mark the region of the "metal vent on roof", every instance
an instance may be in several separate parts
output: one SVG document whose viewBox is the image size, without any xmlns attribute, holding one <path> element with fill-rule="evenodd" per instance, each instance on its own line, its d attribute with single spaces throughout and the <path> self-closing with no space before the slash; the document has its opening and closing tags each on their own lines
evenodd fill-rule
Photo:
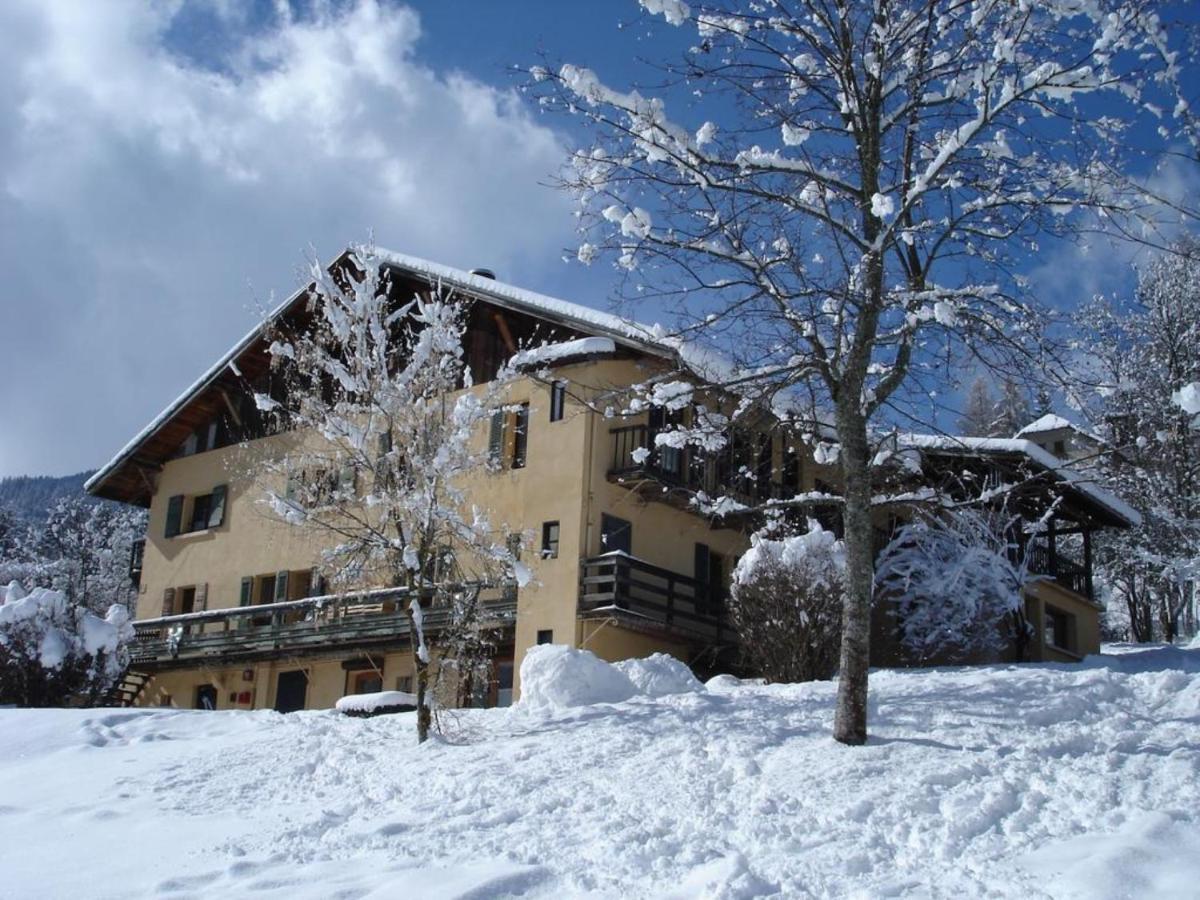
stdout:
<svg viewBox="0 0 1200 900">
<path fill-rule="evenodd" d="M 470 270 L 469 274 L 493 280 L 495 280 L 496 276 L 494 271 L 488 268 L 474 268 Z"/>
</svg>

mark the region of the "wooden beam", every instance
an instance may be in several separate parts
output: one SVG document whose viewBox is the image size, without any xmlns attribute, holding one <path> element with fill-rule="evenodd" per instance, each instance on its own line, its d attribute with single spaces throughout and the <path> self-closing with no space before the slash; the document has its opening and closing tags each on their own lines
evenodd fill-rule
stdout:
<svg viewBox="0 0 1200 900">
<path fill-rule="evenodd" d="M 240 415 L 224 387 L 218 387 L 218 391 L 234 423 L 239 427 L 243 425 Z"/>
<path fill-rule="evenodd" d="M 502 338 L 508 350 L 511 354 L 515 354 L 518 349 L 514 340 L 503 312 L 498 310 L 493 313 L 493 317 Z"/>
</svg>

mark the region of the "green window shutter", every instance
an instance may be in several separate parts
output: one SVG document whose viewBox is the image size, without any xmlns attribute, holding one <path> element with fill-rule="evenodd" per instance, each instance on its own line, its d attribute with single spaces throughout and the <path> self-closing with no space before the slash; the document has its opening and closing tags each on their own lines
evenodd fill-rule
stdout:
<svg viewBox="0 0 1200 900">
<path fill-rule="evenodd" d="M 174 614 L 175 596 L 176 592 L 174 588 L 166 588 L 163 593 L 162 610 L 162 617 L 170 616 Z"/>
<path fill-rule="evenodd" d="M 227 492 L 227 485 L 218 485 L 212 490 L 210 509 L 207 524 L 209 528 L 217 527 L 223 524 L 225 512 Z"/>
<path fill-rule="evenodd" d="M 323 580 L 322 576 L 318 568 L 314 566 L 310 571 L 310 578 L 308 596 L 313 597 L 323 595 L 324 591 Z"/>
<path fill-rule="evenodd" d="M 286 570 L 276 573 L 274 600 L 276 602 L 282 602 L 288 599 L 288 590 L 289 574 Z"/>
<path fill-rule="evenodd" d="M 248 576 L 241 579 L 241 584 L 239 605 L 243 607 L 249 606 L 252 602 L 253 582 L 253 578 Z"/>
<path fill-rule="evenodd" d="M 492 413 L 490 422 L 488 452 L 489 460 L 492 465 L 500 465 L 503 450 L 504 438 L 505 411 L 501 410 L 496 410 Z"/>
<path fill-rule="evenodd" d="M 176 536 L 180 533 L 184 501 L 184 495 L 175 495 L 169 498 L 165 529 L 165 536 L 169 538 Z"/>
<path fill-rule="evenodd" d="M 207 610 L 207 605 L 208 583 L 202 583 L 196 587 L 193 611 L 201 612 Z"/>
</svg>

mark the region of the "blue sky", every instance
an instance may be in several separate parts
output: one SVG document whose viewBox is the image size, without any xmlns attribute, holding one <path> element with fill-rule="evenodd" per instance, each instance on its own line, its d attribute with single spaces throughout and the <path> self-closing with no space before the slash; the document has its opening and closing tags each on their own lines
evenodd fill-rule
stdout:
<svg viewBox="0 0 1200 900">
<path fill-rule="evenodd" d="M 572 141 L 570 121 L 543 115 L 520 94 L 508 66 L 537 63 L 539 53 L 589 66 L 614 85 L 625 85 L 646 74 L 637 57 L 673 53 L 689 43 L 685 29 L 649 29 L 635 2 L 372 2 L 307 5 L 289 17 L 274 3 L 207 0 L 190 4 L 9 0 L 0 6 L 0 351 L 9 377 L 0 380 L 0 475 L 67 473 L 100 465 L 253 324 L 272 293 L 291 293 L 310 243 L 325 258 L 373 229 L 379 244 L 461 267 L 490 266 L 508 281 L 598 306 L 606 306 L 619 281 L 611 268 L 563 262 L 564 251 L 576 245 L 570 199 L 547 186 Z M 1063 303 L 1124 279 L 1128 257 L 1101 252 L 1082 262 L 1077 254 L 1050 251 L 1037 267 L 1043 282 Z"/>
</svg>

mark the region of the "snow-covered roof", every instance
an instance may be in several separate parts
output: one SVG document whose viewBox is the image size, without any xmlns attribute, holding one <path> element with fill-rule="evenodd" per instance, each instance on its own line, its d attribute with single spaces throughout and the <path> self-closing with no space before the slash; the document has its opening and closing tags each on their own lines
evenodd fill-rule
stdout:
<svg viewBox="0 0 1200 900">
<path fill-rule="evenodd" d="M 1078 430 L 1076 426 L 1068 420 L 1053 413 L 1044 415 L 1021 428 L 1013 437 L 1019 438 L 1027 434 L 1040 433 L 1063 429 Z"/>
<path fill-rule="evenodd" d="M 577 357 L 611 354 L 616 350 L 613 340 L 605 337 L 588 337 L 575 340 L 543 345 L 538 347 L 520 351 L 511 357 L 511 365 L 517 368 L 536 367 Z"/>
<path fill-rule="evenodd" d="M 1093 481 L 1081 471 L 1029 440 L 1018 438 L 989 438 L 942 435 L 907 434 L 897 437 L 899 446 L 923 450 L 932 450 L 950 453 L 959 452 L 965 453 L 1022 455 L 1113 515 L 1133 526 L 1141 524 L 1141 514 L 1118 497 L 1095 485 Z"/>
<path fill-rule="evenodd" d="M 443 283 L 502 306 L 551 319 L 584 332 L 598 332 L 618 344 L 680 361 L 708 377 L 721 370 L 723 363 L 718 354 L 672 336 L 660 325 L 646 325 L 582 305 L 528 290 L 464 270 L 412 256 L 376 248 L 376 255 L 388 264 L 403 272 Z M 159 413 L 86 482 L 85 490 L 92 491 L 133 456 L 139 447 L 156 433 L 193 399 L 207 388 L 261 336 L 263 327 L 260 323 L 254 327 L 212 366 Z M 275 319 L 304 295 L 307 288 L 300 288 L 272 311 L 267 321 Z"/>
</svg>

